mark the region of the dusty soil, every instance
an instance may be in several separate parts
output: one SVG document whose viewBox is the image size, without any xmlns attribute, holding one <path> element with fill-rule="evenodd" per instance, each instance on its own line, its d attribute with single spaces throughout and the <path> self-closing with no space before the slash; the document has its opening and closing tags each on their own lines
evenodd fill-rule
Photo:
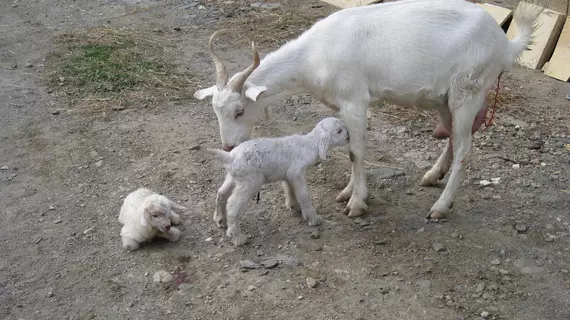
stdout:
<svg viewBox="0 0 570 320">
<path fill-rule="evenodd" d="M 205 48 L 207 39 L 220 22 L 241 18 L 253 9 L 243 1 L 223 4 L 190 0 L 2 1 L 0 16 L 0 202 L 3 222 L 0 226 L 0 319 L 317 319 L 476 319 L 482 315 L 491 319 L 570 320 L 570 149 L 570 102 L 565 99 L 570 85 L 547 78 L 539 72 L 516 67 L 503 78 L 503 91 L 520 97 L 500 104 L 496 125 L 477 133 L 469 171 L 448 221 L 426 224 L 423 218 L 444 187 L 420 188 L 417 182 L 443 149 L 443 142 L 429 137 L 435 123 L 430 117 L 403 117 L 374 108 L 367 149 L 368 178 L 371 195 L 371 213 L 353 220 L 341 214 L 343 206 L 333 200 L 349 180 L 350 161 L 337 152 L 332 160 L 309 172 L 310 193 L 318 212 L 330 222 L 319 228 L 311 228 L 284 208 L 284 197 L 279 185 L 265 186 L 258 205 L 253 200 L 242 222 L 243 230 L 252 237 L 248 245 L 234 249 L 211 220 L 216 189 L 223 180 L 224 170 L 202 149 L 220 146 L 216 118 L 209 104 L 189 99 L 160 106 L 90 114 L 74 112 L 72 100 L 45 86 L 46 57 L 54 48 L 54 36 L 95 26 L 128 27 L 150 32 L 159 28 L 162 41 L 168 42 L 166 57 L 207 85 L 212 84 L 212 65 Z M 182 223 L 183 238 L 177 243 L 158 242 L 127 254 L 120 246 L 118 215 L 123 197 L 140 186 L 149 187 L 190 208 Z M 334 114 L 307 96 L 296 96 L 274 107 L 274 119 L 258 123 L 257 136 L 275 136 L 309 131 L 320 118 Z M 249 64 L 249 46 L 224 40 L 218 46 L 233 71 Z M 280 1 L 275 13 L 334 10 L 313 1 Z M 279 265 L 271 268 L 242 269 L 239 260 L 270 263 Z M 154 283 L 153 274 L 161 269 L 173 273 L 174 281 Z M 498 183 L 483 187 L 479 181 L 500 178 Z M 313 289 L 307 286 L 307 277 L 317 282 Z M 562 1 L 550 7 L 563 11 Z M 274 48 L 261 45 L 263 54 Z"/>
</svg>

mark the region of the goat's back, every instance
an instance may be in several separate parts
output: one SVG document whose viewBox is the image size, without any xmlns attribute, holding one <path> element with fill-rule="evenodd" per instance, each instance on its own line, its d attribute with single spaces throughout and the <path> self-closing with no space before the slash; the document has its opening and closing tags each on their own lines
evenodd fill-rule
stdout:
<svg viewBox="0 0 570 320">
<path fill-rule="evenodd" d="M 437 96 L 445 94 L 454 78 L 467 75 L 474 78 L 481 77 L 483 73 L 499 74 L 508 62 L 509 42 L 502 30 L 488 13 L 478 5 L 460 0 L 406 0 L 395 2 L 358 7 L 341 10 L 318 22 L 297 39 L 297 45 L 305 46 L 307 70 L 316 70 L 308 81 L 313 89 L 349 95 L 356 94 L 383 97 L 389 92 L 425 94 Z"/>
</svg>

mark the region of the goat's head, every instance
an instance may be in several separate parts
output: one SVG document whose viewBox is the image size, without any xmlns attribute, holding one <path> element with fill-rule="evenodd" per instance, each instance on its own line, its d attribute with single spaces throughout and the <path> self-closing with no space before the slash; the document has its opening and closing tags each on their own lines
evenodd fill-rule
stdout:
<svg viewBox="0 0 570 320">
<path fill-rule="evenodd" d="M 225 65 L 214 51 L 213 46 L 213 42 L 216 37 L 222 30 L 214 32 L 209 41 L 209 51 L 215 65 L 216 73 L 216 85 L 196 91 L 194 95 L 196 99 L 202 100 L 208 97 L 212 96 L 212 105 L 218 119 L 223 150 L 229 151 L 234 147 L 246 140 L 250 139 L 254 125 L 262 113 L 260 109 L 264 107 L 255 103 L 258 98 L 267 88 L 263 86 L 258 86 L 251 84 L 246 84 L 247 79 L 260 64 L 260 59 L 255 45 L 252 41 L 253 63 L 243 71 L 236 74 L 228 81 L 228 73 Z"/>
</svg>

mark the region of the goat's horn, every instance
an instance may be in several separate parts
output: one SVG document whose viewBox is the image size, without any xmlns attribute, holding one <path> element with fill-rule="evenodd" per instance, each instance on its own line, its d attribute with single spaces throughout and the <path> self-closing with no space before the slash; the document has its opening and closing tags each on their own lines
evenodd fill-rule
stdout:
<svg viewBox="0 0 570 320">
<path fill-rule="evenodd" d="M 246 68 L 242 73 L 232 80 L 229 86 L 231 87 L 232 91 L 241 93 L 244 84 L 247 79 L 255 69 L 259 66 L 260 62 L 259 55 L 254 42 L 252 42 L 252 46 L 253 64 Z"/>
<path fill-rule="evenodd" d="M 214 32 L 210 38 L 209 43 L 209 51 L 216 68 L 216 85 L 218 89 L 222 89 L 227 83 L 228 79 L 228 75 L 227 70 L 224 64 L 215 52 L 213 46 L 213 42 L 216 37 L 226 30 L 219 30 Z"/>
</svg>

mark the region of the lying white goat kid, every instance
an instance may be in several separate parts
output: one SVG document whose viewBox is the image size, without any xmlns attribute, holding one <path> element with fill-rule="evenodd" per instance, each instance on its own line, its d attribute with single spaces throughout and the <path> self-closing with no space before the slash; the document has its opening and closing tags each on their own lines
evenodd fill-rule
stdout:
<svg viewBox="0 0 570 320">
<path fill-rule="evenodd" d="M 311 132 L 305 135 L 296 135 L 274 138 L 259 138 L 241 143 L 230 152 L 214 149 L 207 149 L 223 160 L 227 171 L 225 180 L 217 192 L 214 220 L 220 227 L 228 227 L 226 234 L 233 242 L 236 247 L 246 243 L 247 237 L 241 233 L 238 218 L 245 210 L 249 201 L 259 192 L 263 184 L 283 181 L 283 186 L 286 191 L 286 206 L 295 211 L 301 211 L 304 219 L 309 221 L 309 226 L 315 226 L 321 223 L 322 219 L 316 212 L 310 200 L 305 176 L 308 168 L 316 164 L 319 158 L 324 161 L 327 157 L 328 150 L 337 147 L 343 146 L 349 143 L 349 136 L 345 124 L 337 118 L 330 117 L 321 120 Z"/>
<path fill-rule="evenodd" d="M 541 11 L 527 5 L 521 5 L 513 16 L 519 34 L 510 41 L 490 14 L 476 4 L 460 0 L 403 0 L 394 2 L 343 9 L 316 23 L 301 35 L 265 57 L 262 62 L 253 43 L 253 64 L 229 79 L 225 65 L 215 53 L 212 44 L 217 32 L 210 37 L 209 49 L 216 68 L 217 78 L 214 86 L 196 91 L 194 97 L 201 100 L 211 96 L 213 108 L 218 118 L 223 150 L 229 150 L 250 138 L 254 124 L 261 118 L 271 102 L 302 92 L 310 93 L 331 109 L 339 111 L 341 119 L 347 124 L 350 135 L 350 157 L 352 161 L 352 175 L 349 183 L 335 200 L 348 201 L 346 211 L 351 218 L 363 214 L 367 208 L 365 201 L 368 197 L 364 165 L 366 122 L 366 109 L 374 101 L 385 101 L 398 105 L 439 110 L 441 123 L 437 130 L 440 137 L 451 136 L 436 164 L 422 177 L 421 185 L 434 185 L 445 176 L 452 164 L 452 171 L 444 191 L 432 207 L 428 217 L 442 217 L 451 208 L 468 163 L 466 159 L 472 146 L 472 131 L 477 130 L 486 117 L 485 96 L 500 74 L 509 68 L 531 41 L 535 22 Z"/>
<path fill-rule="evenodd" d="M 125 198 L 120 212 L 119 219 L 120 223 L 124 225 L 121 230 L 121 236 L 124 249 L 130 251 L 137 250 L 141 243 L 152 241 L 156 236 L 168 239 L 170 241 L 179 241 L 181 233 L 180 230 L 170 225 L 182 223 L 180 217 L 174 210 L 180 212 L 188 209 L 173 202 L 164 196 L 145 188 L 140 188 L 131 193 Z"/>
</svg>

